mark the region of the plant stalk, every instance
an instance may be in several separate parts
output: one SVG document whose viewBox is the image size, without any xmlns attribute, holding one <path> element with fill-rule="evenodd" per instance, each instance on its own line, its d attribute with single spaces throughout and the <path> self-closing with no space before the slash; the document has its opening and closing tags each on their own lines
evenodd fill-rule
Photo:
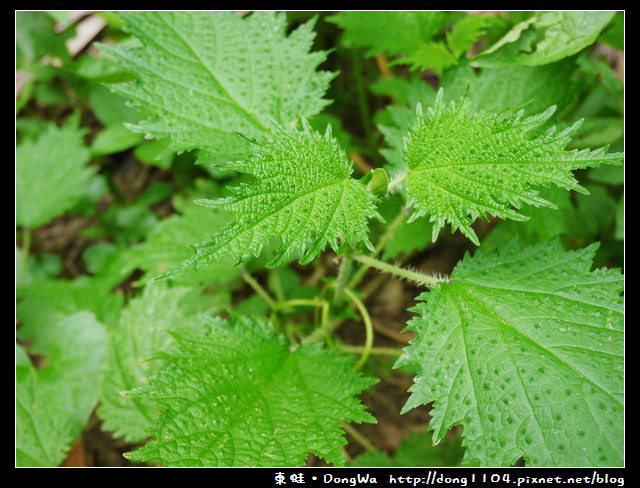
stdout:
<svg viewBox="0 0 640 488">
<path fill-rule="evenodd" d="M 365 327 L 365 343 L 359 361 L 354 365 L 352 369 L 357 370 L 361 368 L 369 357 L 373 345 L 374 333 L 373 323 L 366 307 L 362 301 L 349 289 L 345 287 L 344 291 L 357 308 L 363 320 Z"/>
<path fill-rule="evenodd" d="M 261 285 L 243 268 L 240 268 L 240 272 L 241 276 L 248 285 L 260 296 L 264 299 L 272 310 L 277 308 L 277 303 Z"/>
<path fill-rule="evenodd" d="M 369 351 L 371 355 L 399 356 L 403 354 L 404 350 L 400 348 L 386 347 L 371 347 Z M 360 354 L 364 352 L 364 346 L 341 345 L 336 347 L 342 351 L 347 353 Z"/>
<path fill-rule="evenodd" d="M 358 443 L 368 451 L 371 452 L 376 451 L 375 446 L 365 437 L 361 434 L 353 427 L 349 424 L 345 423 L 340 424 L 344 430 Z"/>
<path fill-rule="evenodd" d="M 351 258 L 343 255 L 340 265 L 337 277 L 335 283 L 335 289 L 332 301 L 333 305 L 338 305 L 342 300 L 344 292 L 345 287 L 347 286 L 347 282 L 351 274 L 353 262 Z"/>
<path fill-rule="evenodd" d="M 384 248 L 389 241 L 393 236 L 398 227 L 402 224 L 409 214 L 409 209 L 404 206 L 400 213 L 395 218 L 387 228 L 382 236 L 377 243 L 373 252 L 368 255 L 372 258 L 375 258 Z M 355 289 L 365 275 L 368 268 L 368 265 L 362 265 L 354 275 L 348 285 L 348 288 Z"/>
<path fill-rule="evenodd" d="M 384 262 L 370 256 L 362 255 L 357 255 L 352 258 L 366 265 L 391 274 L 395 276 L 409 280 L 428 287 L 436 287 L 443 283 L 450 283 L 450 279 L 446 276 L 438 275 L 432 275 L 410 270 Z"/>
</svg>

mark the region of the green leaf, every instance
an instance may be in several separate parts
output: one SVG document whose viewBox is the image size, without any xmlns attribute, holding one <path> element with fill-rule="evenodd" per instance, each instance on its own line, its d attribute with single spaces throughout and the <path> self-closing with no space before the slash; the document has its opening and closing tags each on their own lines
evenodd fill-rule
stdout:
<svg viewBox="0 0 640 488">
<path fill-rule="evenodd" d="M 173 203 L 179 206 L 179 212 L 159 222 L 147 237 L 146 242 L 132 251 L 133 259 L 138 267 L 147 273 L 142 282 L 155 278 L 166 271 L 179 265 L 193 255 L 193 250 L 189 247 L 195 242 L 201 241 L 207 238 L 208 233 L 219 231 L 231 220 L 228 215 L 220 211 L 216 211 L 196 205 L 190 201 L 186 203 Z M 238 270 L 233 260 L 228 258 L 214 261 L 201 268 L 197 274 L 185 274 L 176 277 L 180 284 L 192 286 L 203 282 L 207 286 L 227 282 L 238 276 Z"/>
<path fill-rule="evenodd" d="M 61 382 L 65 383 L 59 390 L 65 400 L 76 435 L 84 428 L 91 412 L 96 404 L 98 396 L 98 382 L 105 363 L 106 347 L 106 328 L 102 323 L 98 322 L 92 312 L 82 311 L 56 322 L 49 323 L 47 328 L 40 331 L 29 351 L 45 356 L 45 367 L 38 372 L 41 378 L 57 385 Z"/>
<path fill-rule="evenodd" d="M 446 33 L 446 37 L 447 45 L 456 59 L 467 52 L 478 39 L 485 34 L 486 27 L 492 23 L 496 23 L 494 17 L 478 15 L 466 15 L 458 20 L 450 31 Z"/>
<path fill-rule="evenodd" d="M 487 67 L 511 64 L 519 64 L 529 66 L 540 65 L 554 62 L 575 54 L 595 42 L 599 34 L 614 16 L 615 12 L 611 11 L 553 11 L 549 12 L 541 12 L 513 27 L 502 39 L 485 51 L 473 58 L 472 65 L 476 67 Z"/>
<path fill-rule="evenodd" d="M 456 63 L 456 59 L 443 43 L 439 42 L 430 42 L 421 45 L 407 57 L 398 59 L 395 64 L 409 64 L 413 70 L 428 69 L 433 69 L 436 74 L 440 76 L 445 68 L 448 68 Z"/>
<path fill-rule="evenodd" d="M 83 140 L 86 131 L 70 123 L 59 129 L 54 123 L 50 123 L 36 141 L 26 140 L 17 146 L 16 153 L 16 225 L 35 228 L 69 211 L 85 194 L 96 169 L 86 167 L 91 155 Z"/>
<path fill-rule="evenodd" d="M 123 123 L 135 123 L 139 118 L 138 112 L 127 104 L 119 95 L 115 94 L 103 85 L 98 83 L 89 85 L 89 92 L 88 101 L 95 116 L 103 125 L 108 126 Z"/>
<path fill-rule="evenodd" d="M 453 425 L 464 425 L 465 462 L 479 461 L 481 465 L 511 465 L 522 456 L 529 466 L 615 466 L 623 464 L 624 442 L 624 340 L 623 277 L 618 270 L 590 269 L 597 245 L 566 253 L 556 241 L 524 248 L 513 241 L 496 252 L 486 254 L 481 247 L 473 258 L 466 256 L 451 275 L 451 282 L 418 297 L 422 302 L 413 310 L 419 314 L 408 325 L 418 334 L 398 361 L 397 366 L 410 364 L 421 369 L 410 390 L 412 395 L 402 411 L 433 402 L 431 426 L 436 443 Z"/>
<path fill-rule="evenodd" d="M 19 66 L 27 66 L 37 60 L 47 55 L 61 59 L 63 61 L 69 61 L 70 57 L 65 43 L 73 34 L 73 30 L 67 30 L 61 33 L 54 33 L 54 21 L 47 13 L 39 11 L 16 11 L 15 15 L 16 41 L 16 61 Z"/>
<path fill-rule="evenodd" d="M 305 123 L 303 129 L 288 132 L 281 128 L 276 131 L 271 139 L 256 143 L 254 152 L 247 161 L 231 163 L 224 166 L 256 177 L 252 181 L 236 187 L 234 196 L 214 201 L 202 200 L 198 203 L 216 210 L 221 208 L 235 214 L 235 220 L 211 237 L 211 241 L 194 246 L 196 254 L 177 268 L 168 271 L 163 277 L 169 277 L 230 256 L 239 262 L 252 255 L 257 256 L 265 245 L 277 236 L 280 240 L 277 255 L 267 266 L 275 267 L 298 252 L 301 256 L 301 264 L 309 263 L 328 246 L 337 251 L 341 240 L 351 247 L 361 242 L 371 248 L 367 235 L 369 218 L 378 217 L 372 195 L 362 183 L 351 178 L 353 166 L 342 149 L 331 135 L 330 126 L 324 136 L 314 131 Z"/>
<path fill-rule="evenodd" d="M 71 422 L 68 416 L 64 414 L 66 402 L 56 391 L 39 381 L 36 370 L 32 367 L 28 369 L 25 376 L 16 383 L 16 467 L 51 467 L 58 466 L 64 459 L 67 451 L 73 439 L 71 432 Z"/>
<path fill-rule="evenodd" d="M 401 106 L 390 106 L 385 111 L 387 118 L 378 127 L 383 136 L 388 147 L 384 147 L 380 149 L 380 153 L 384 156 L 386 162 L 385 166 L 392 179 L 406 172 L 406 166 L 403 157 L 403 150 L 404 140 L 411 126 L 415 124 L 416 116 L 416 112 L 414 108 L 417 104 L 422 102 L 418 101 L 411 104 L 412 108 Z M 429 95 L 426 94 L 425 100 L 429 100 Z M 434 94 L 431 104 L 436 99 Z"/>
<path fill-rule="evenodd" d="M 540 66 L 508 66 L 492 68 L 484 68 L 478 72 L 474 71 L 467 61 L 462 61 L 443 75 L 442 82 L 446 96 L 451 99 L 467 96 L 474 111 L 479 110 L 501 112 L 523 109 L 527 116 L 542 112 L 552 105 L 557 107 L 555 116 L 561 115 L 578 99 L 578 95 L 583 87 L 572 79 L 577 67 L 575 60 L 567 59 Z"/>
<path fill-rule="evenodd" d="M 458 229 L 478 246 L 479 241 L 471 225 L 476 218 L 492 215 L 505 219 L 526 220 L 517 210 L 522 203 L 538 206 L 554 206 L 542 198 L 533 187 L 555 185 L 565 189 L 586 193 L 574 177 L 572 171 L 579 168 L 594 167 L 603 164 L 621 164 L 623 157 L 622 153 L 607 154 L 607 147 L 594 150 L 564 151 L 579 126 L 579 122 L 559 132 L 554 127 L 542 129 L 553 113 L 554 107 L 534 116 L 524 118 L 522 112 L 504 115 L 480 111 L 471 113 L 469 101 L 464 100 L 445 105 L 441 90 L 434 105 L 424 115 L 418 107 L 418 117 L 405 140 L 404 155 L 407 172 L 403 182 L 409 205 L 415 207 L 414 216 L 428 215 L 434 224 L 433 241 L 446 223 L 451 223 L 453 230 Z"/>
<path fill-rule="evenodd" d="M 437 74 L 441 74 L 443 69 L 456 63 L 457 59 L 468 50 L 484 32 L 485 26 L 493 20 L 489 17 L 473 15 L 454 16 L 446 12 L 438 11 L 347 11 L 328 18 L 329 22 L 334 22 L 343 29 L 341 41 L 346 47 L 368 47 L 366 55 L 371 56 L 383 53 L 389 55 L 405 55 L 400 58 L 392 60 L 391 64 L 409 64 L 413 70 L 433 69 Z M 451 21 L 455 21 L 451 30 L 446 33 L 446 43 L 435 38 Z"/>
<path fill-rule="evenodd" d="M 562 114 L 576 101 L 580 88 L 577 83 L 571 82 L 571 78 L 576 70 L 575 60 L 565 60 L 547 65 L 531 67 L 523 66 L 513 66 L 494 68 L 484 68 L 477 74 L 466 60 L 460 60 L 456 66 L 446 70 L 441 79 L 445 102 L 465 97 L 470 105 L 471 112 L 484 111 L 500 113 L 518 110 L 523 110 L 525 115 L 533 115 L 544 111 L 552 105 L 558 106 L 554 117 Z M 415 106 L 419 103 L 424 107 L 435 104 L 436 93 L 423 79 L 413 77 L 409 80 L 394 78 L 384 84 L 380 81 L 376 85 L 376 93 L 392 95 L 401 105 L 390 106 L 382 112 L 386 118 L 380 121 L 378 127 L 383 134 L 388 147 L 380 150 L 387 161 L 389 171 L 395 174 L 404 167 L 402 153 L 404 137 L 415 122 L 416 116 Z M 379 90 L 389 84 L 386 91 Z"/>
<path fill-rule="evenodd" d="M 571 219 L 569 225 L 572 231 L 572 235 L 588 241 L 592 241 L 603 235 L 608 235 L 613 227 L 616 213 L 616 200 L 602 185 L 587 184 L 586 186 L 589 191 L 589 195 L 577 195 L 576 202 L 576 211 L 570 215 Z"/>
<path fill-rule="evenodd" d="M 483 249 L 488 250 L 500 248 L 516 236 L 521 244 L 535 244 L 570 234 L 569 224 L 576 210 L 572 203 L 570 194 L 562 189 L 557 187 L 542 188 L 539 195 L 554 204 L 555 208 L 543 207 L 531 207 L 526 211 L 530 218 L 524 225 L 519 222 L 510 220 L 502 221 L 492 228 L 488 236 L 484 237 L 482 243 Z M 585 196 L 587 200 L 591 197 Z"/>
<path fill-rule="evenodd" d="M 104 421 L 102 428 L 107 431 L 113 431 L 114 437 L 122 437 L 131 442 L 143 442 L 147 436 L 145 432 L 151 425 L 160 412 L 160 405 L 140 399 L 124 396 L 123 392 L 147 385 L 147 378 L 159 372 L 166 364 L 161 361 L 149 361 L 160 353 L 166 351 L 174 341 L 168 330 L 180 331 L 201 329 L 202 326 L 196 316 L 188 313 L 182 302 L 190 289 L 184 288 L 170 288 L 158 284 L 145 287 L 143 295 L 133 300 L 122 313 L 119 323 L 110 328 L 108 338 L 107 365 L 101 381 L 101 403 L 97 412 Z"/>
<path fill-rule="evenodd" d="M 154 137 L 171 139 L 170 149 L 177 152 L 199 149 L 199 161 L 213 161 L 247 156 L 247 140 L 236 133 L 252 138 L 264 136 L 277 124 L 289 127 L 301 118 L 316 115 L 328 102 L 322 99 L 333 73 L 315 71 L 326 55 L 322 52 L 310 53 L 314 22 L 308 22 L 286 36 L 285 15 L 271 12 L 255 12 L 243 18 L 232 12 L 164 12 L 125 12 L 121 14 L 132 34 L 139 40 L 138 44 L 125 43 L 114 46 L 102 46 L 102 50 L 114 56 L 118 62 L 137 76 L 137 81 L 113 86 L 114 90 L 131 100 L 135 106 L 150 114 L 150 118 L 136 124 L 134 129 Z"/>
<path fill-rule="evenodd" d="M 16 456 L 18 465 L 35 466 L 56 466 L 62 461 L 71 441 L 77 437 L 85 426 L 98 400 L 99 381 L 105 363 L 106 345 L 106 331 L 104 325 L 96 321 L 94 315 L 88 312 L 80 312 L 58 321 L 51 321 L 46 329 L 40 330 L 35 342 L 29 349 L 32 353 L 44 356 L 44 366 L 40 369 L 30 368 L 16 385 Z"/>
<path fill-rule="evenodd" d="M 617 11 L 610 22 L 601 33 L 598 40 L 610 45 L 616 49 L 623 51 L 624 49 L 624 23 L 625 23 L 623 11 Z"/>
<path fill-rule="evenodd" d="M 167 466 L 285 466 L 302 465 L 310 452 L 332 463 L 342 463 L 341 447 L 345 442 L 340 422 L 370 422 L 374 420 L 354 397 L 376 381 L 349 370 L 350 358 L 316 344 L 302 345 L 290 352 L 287 342 L 273 331 L 271 327 L 255 318 L 238 317 L 230 322 L 216 320 L 209 335 L 175 334 L 176 348 L 161 357 L 169 364 L 150 383 L 149 387 L 135 395 L 157 402 L 165 407 L 163 415 L 150 432 L 154 439 L 150 444 L 128 454 L 130 459 L 161 463 Z"/>
<path fill-rule="evenodd" d="M 422 79 L 418 73 L 412 72 L 405 78 L 401 77 L 381 78 L 371 83 L 369 87 L 372 92 L 377 95 L 386 95 L 394 99 L 394 101 L 403 106 L 415 107 L 418 102 L 425 104 L 428 100 L 431 104 L 435 100 L 436 92 L 431 86 Z M 390 105 L 387 109 L 399 108 L 395 105 Z M 375 117 L 379 117 L 380 113 L 385 113 L 385 111 L 377 113 Z"/>
<path fill-rule="evenodd" d="M 16 289 L 16 296 L 18 300 L 16 307 L 16 317 L 21 320 L 21 325 L 17 332 L 19 338 L 25 340 L 37 339 L 50 328 L 50 323 L 60 320 L 83 310 L 92 312 L 100 322 L 107 324 L 116 323 L 122 305 L 123 297 L 108 291 L 118 283 L 110 282 L 105 286 L 92 280 L 84 280 L 80 278 L 75 280 L 57 280 L 53 279 L 34 281 Z"/>
<path fill-rule="evenodd" d="M 142 135 L 137 133 L 131 132 L 125 125 L 117 123 L 107 126 L 96 135 L 91 144 L 91 151 L 93 155 L 108 155 L 124 151 L 138 144 L 142 141 Z"/>
<path fill-rule="evenodd" d="M 34 255 L 30 255 L 26 265 L 23 260 L 24 256 L 24 249 L 16 247 L 16 272 L 17 278 L 16 288 L 25 285 L 33 281 L 46 280 L 50 278 L 54 278 L 59 275 L 63 268 L 62 258 L 56 254 L 45 253 Z M 22 271 L 22 266 L 26 267 Z"/>
<path fill-rule="evenodd" d="M 398 54 L 408 54 L 413 52 L 423 43 L 429 42 L 446 24 L 448 18 L 445 12 L 428 11 L 346 11 L 328 18 L 329 22 L 333 22 L 343 29 L 341 41 L 346 47 L 368 47 L 368 56 L 384 53 L 393 55 Z"/>
</svg>

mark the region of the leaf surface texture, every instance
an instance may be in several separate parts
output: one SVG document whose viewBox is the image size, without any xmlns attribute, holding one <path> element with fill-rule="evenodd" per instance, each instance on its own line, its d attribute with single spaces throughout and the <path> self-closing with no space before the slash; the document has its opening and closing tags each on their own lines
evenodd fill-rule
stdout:
<svg viewBox="0 0 640 488">
<path fill-rule="evenodd" d="M 169 331 L 197 330 L 202 328 L 200 320 L 182 303 L 188 288 L 169 288 L 160 283 L 145 287 L 143 295 L 134 299 L 122 313 L 119 322 L 110 328 L 108 336 L 108 351 L 105 371 L 101 383 L 101 402 L 98 413 L 103 421 L 103 430 L 112 431 L 115 437 L 122 437 L 131 442 L 143 442 L 147 436 L 145 431 L 151 426 L 155 417 L 159 415 L 161 409 L 155 403 L 125 396 L 124 392 L 147 385 L 147 378 L 154 375 L 165 366 L 164 362 L 152 359 L 169 348 L 173 341 Z"/>
<path fill-rule="evenodd" d="M 252 255 L 257 256 L 264 247 L 277 237 L 280 241 L 276 256 L 267 266 L 274 267 L 299 254 L 303 265 L 310 262 L 328 246 L 337 251 L 343 242 L 354 247 L 361 242 L 371 248 L 368 238 L 368 222 L 371 217 L 380 218 L 375 206 L 375 199 L 363 183 L 351 178 L 353 165 L 328 129 L 324 135 L 314 131 L 306 124 L 301 130 L 287 131 L 278 128 L 272 138 L 257 142 L 250 158 L 245 161 L 231 162 L 224 167 L 254 176 L 252 180 L 235 188 L 234 196 L 213 201 L 201 199 L 200 204 L 216 210 L 222 209 L 234 214 L 235 220 L 211 237 L 211 241 L 194 246 L 195 255 L 178 267 L 168 271 L 164 278 L 228 257 L 242 262 Z"/>
<path fill-rule="evenodd" d="M 136 76 L 136 81 L 113 86 L 114 88 L 151 116 L 136 125 L 136 129 L 157 138 L 170 138 L 170 149 L 179 152 L 198 148 L 200 161 L 215 161 L 246 156 L 248 147 L 246 139 L 238 137 L 237 133 L 250 137 L 264 136 L 277 124 L 288 126 L 301 118 L 315 115 L 328 103 L 323 97 L 333 73 L 315 71 L 326 55 L 322 52 L 309 52 L 314 37 L 312 20 L 299 27 L 287 36 L 285 15 L 271 12 L 255 12 L 243 18 L 232 12 L 126 12 L 122 14 L 127 27 L 140 43 L 123 43 L 102 48 L 113 55 L 120 64 Z"/>
<path fill-rule="evenodd" d="M 403 182 L 408 202 L 415 210 L 415 216 L 428 215 L 434 223 L 433 241 L 446 223 L 450 223 L 454 231 L 458 229 L 478 246 L 479 241 L 471 225 L 476 218 L 491 215 L 504 219 L 523 220 L 528 219 L 517 211 L 520 205 L 554 206 L 539 196 L 536 186 L 556 186 L 585 193 L 571 171 L 581 168 L 598 166 L 602 164 L 621 164 L 623 157 L 621 153 L 608 154 L 606 147 L 594 150 L 565 150 L 580 123 L 559 131 L 554 127 L 543 127 L 554 112 L 554 107 L 536 115 L 525 118 L 521 112 L 505 115 L 481 111 L 471 112 L 470 105 L 466 100 L 444 103 L 442 90 L 434 103 L 423 115 L 419 109 L 417 119 L 405 139 L 403 155 L 407 171 Z"/>
<path fill-rule="evenodd" d="M 528 466 L 603 466 L 622 465 L 624 442 L 623 389 L 624 348 L 623 279 L 618 270 L 590 269 L 596 245 L 568 253 L 554 242 L 523 248 L 513 242 L 496 253 L 483 253 L 481 248 L 472 259 L 468 255 L 451 274 L 451 282 L 419 297 L 422 302 L 414 309 L 419 315 L 408 324 L 418 333 L 396 365 L 411 364 L 420 369 L 404 411 L 434 401 L 431 424 L 436 442 L 454 425 L 463 424 L 467 462 L 478 462 L 482 465 L 510 465 L 523 455 Z"/>
<path fill-rule="evenodd" d="M 162 358 L 170 364 L 139 394 L 166 407 L 163 414 L 151 431 L 155 440 L 140 449 L 128 454 L 129 458 L 160 463 L 167 466 L 287 466 L 302 465 L 311 452 L 333 463 L 342 463 L 341 447 L 345 442 L 340 422 L 370 422 L 374 420 L 355 397 L 375 381 L 349 370 L 350 358 L 315 344 L 303 345 L 291 352 L 286 341 L 263 322 L 255 318 L 238 317 L 229 322 L 218 320 L 213 324 L 209 335 L 185 334 L 175 335 L 176 347 Z"/>
</svg>

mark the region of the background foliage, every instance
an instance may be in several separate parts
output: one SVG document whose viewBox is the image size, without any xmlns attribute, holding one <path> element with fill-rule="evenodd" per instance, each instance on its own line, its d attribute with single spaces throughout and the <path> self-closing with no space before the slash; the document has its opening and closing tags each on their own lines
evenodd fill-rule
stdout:
<svg viewBox="0 0 640 488">
<path fill-rule="evenodd" d="M 16 11 L 16 464 L 20 466 L 171 464 L 258 464 L 266 458 L 277 464 L 431 465 L 488 464 L 621 464 L 622 344 L 622 269 L 624 262 L 624 168 L 621 156 L 624 146 L 624 14 L 620 12 L 365 12 L 145 13 Z M 353 295 L 338 299 L 331 294 L 340 275 L 337 256 L 349 248 L 404 265 L 449 274 L 459 280 L 432 291 L 362 268 L 350 270 Z M 498 165 L 501 144 L 521 160 L 541 158 L 537 171 L 519 179 L 520 168 L 501 166 L 481 179 L 476 171 L 424 173 L 423 152 L 436 133 L 448 142 L 445 160 L 450 163 L 482 137 L 481 161 Z M 491 359 L 469 355 L 461 389 L 428 379 L 454 369 L 461 351 L 471 343 L 494 345 L 506 342 Z M 518 389 L 504 383 L 514 370 L 530 372 L 524 391 L 538 398 L 500 411 L 498 392 Z M 571 431 L 556 436 L 564 410 L 545 407 L 563 403 L 591 407 L 574 415 Z M 436 331 L 454 338 L 457 353 L 424 339 Z M 224 406 L 232 396 L 238 411 L 218 425 L 200 423 L 207 418 L 225 418 Z M 264 443 L 251 453 L 229 448 L 235 438 Z M 358 302 L 367 306 L 375 336 L 364 335 Z M 459 196 L 443 207 L 444 197 L 433 197 L 436 184 Z M 526 408 L 534 409 L 546 431 L 527 424 Z M 331 330 L 323 348 L 306 338 L 320 339 L 318 323 Z M 507 340 L 502 321 L 517 325 L 520 336 Z M 462 334 L 469 323 L 483 324 L 472 340 Z M 206 431 L 197 442 L 175 434 Z M 540 273 L 540 263 L 556 263 L 552 275 Z M 288 387 L 280 396 L 272 392 L 274 379 Z M 566 389 L 550 392 L 543 385 L 566 382 Z M 467 299 L 483 304 L 470 310 L 457 305 Z M 469 390 L 490 383 L 490 390 L 469 396 Z M 178 399 L 180 388 L 192 389 L 194 397 Z M 511 343 L 521 356 L 504 360 Z M 201 398 L 221 398 L 203 411 Z M 286 184 L 296 187 L 296 193 L 278 193 Z M 535 324 L 556 331 L 544 337 Z M 225 363 L 202 359 L 223 355 Z M 203 36 L 215 25 L 217 36 Z M 522 262 L 514 249 L 525 249 Z"/>
</svg>

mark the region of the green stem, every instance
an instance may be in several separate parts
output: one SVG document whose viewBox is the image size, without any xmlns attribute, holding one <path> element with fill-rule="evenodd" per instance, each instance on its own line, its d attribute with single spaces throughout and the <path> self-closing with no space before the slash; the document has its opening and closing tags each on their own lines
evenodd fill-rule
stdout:
<svg viewBox="0 0 640 488">
<path fill-rule="evenodd" d="M 450 279 L 446 276 L 434 275 L 430 275 L 410 270 L 384 262 L 369 256 L 361 255 L 357 255 L 352 258 L 366 265 L 391 274 L 398 277 L 407 279 L 428 287 L 436 287 L 443 283 L 449 283 Z"/>
<path fill-rule="evenodd" d="M 331 337 L 330 332 L 331 332 L 330 311 L 330 305 L 328 302 L 324 302 L 321 309 L 321 313 L 320 330 L 324 332 L 326 344 L 331 347 L 333 346 Z"/>
<path fill-rule="evenodd" d="M 387 188 L 388 193 L 391 193 L 397 186 L 401 185 L 408 174 L 408 172 L 405 172 L 398 175 L 391 180 L 388 185 Z"/>
<path fill-rule="evenodd" d="M 371 347 L 369 351 L 372 355 L 398 356 L 402 355 L 404 351 L 400 348 L 384 347 Z M 342 345 L 336 347 L 343 352 L 357 354 L 362 354 L 364 350 L 364 346 Z"/>
<path fill-rule="evenodd" d="M 330 344 L 330 334 L 335 327 L 340 323 L 338 322 L 331 322 L 329 314 L 330 310 L 330 306 L 329 302 L 323 301 L 320 311 L 321 315 L 320 322 L 320 326 L 317 328 L 300 342 L 305 343 L 312 343 L 318 341 L 324 336 L 328 344 Z"/>
<path fill-rule="evenodd" d="M 353 367 L 354 371 L 360 369 L 364 364 L 370 355 L 373 344 L 374 332 L 372 320 L 363 302 L 349 289 L 345 287 L 344 291 L 357 308 L 361 315 L 365 326 L 365 342 L 362 353 L 358 362 Z"/>
<path fill-rule="evenodd" d="M 337 277 L 335 283 L 335 289 L 332 302 L 335 305 L 339 304 L 342 300 L 344 289 L 350 276 L 352 268 L 353 262 L 351 258 L 343 255 L 340 265 Z"/>
<path fill-rule="evenodd" d="M 374 258 L 381 252 L 392 237 L 400 225 L 402 224 L 409 214 L 409 208 L 404 207 L 387 228 L 375 247 L 374 251 L 369 254 L 370 258 Z M 365 265 L 360 267 L 351 280 L 348 285 L 349 288 L 354 289 L 360 282 L 366 273 L 369 266 Z"/>
<path fill-rule="evenodd" d="M 368 451 L 371 452 L 376 451 L 375 447 L 368 439 L 358 432 L 355 428 L 350 425 L 346 423 L 342 423 L 341 425 L 344 430 L 357 442 Z"/>
<path fill-rule="evenodd" d="M 344 288 L 344 292 L 354 304 L 362 316 L 365 327 L 366 334 L 365 343 L 362 356 L 359 362 L 353 367 L 357 370 L 366 360 L 369 354 L 368 351 L 372 348 L 374 330 L 371 318 L 366 308 L 360 299 L 348 288 Z M 330 335 L 333 330 L 341 324 L 344 319 L 336 320 L 331 321 L 329 315 L 329 303 L 325 301 L 322 307 L 322 314 L 321 325 L 310 334 L 302 340 L 302 343 L 312 343 L 319 340 L 324 336 L 329 346 L 331 347 L 331 339 Z M 336 285 L 328 285 L 332 287 Z"/>
<path fill-rule="evenodd" d="M 242 268 L 240 268 L 240 273 L 245 282 L 250 285 L 253 290 L 265 300 L 272 310 L 277 307 L 277 303 L 261 285 L 247 272 Z"/>
<path fill-rule="evenodd" d="M 271 269 L 271 275 L 273 279 L 271 280 L 272 288 L 278 302 L 285 302 L 285 295 L 281 279 L 280 274 L 277 268 Z"/>
<path fill-rule="evenodd" d="M 276 310 L 292 307 L 302 307 L 306 306 L 311 307 L 322 307 L 325 302 L 322 300 L 315 299 L 292 299 L 276 303 L 273 307 Z"/>
</svg>

